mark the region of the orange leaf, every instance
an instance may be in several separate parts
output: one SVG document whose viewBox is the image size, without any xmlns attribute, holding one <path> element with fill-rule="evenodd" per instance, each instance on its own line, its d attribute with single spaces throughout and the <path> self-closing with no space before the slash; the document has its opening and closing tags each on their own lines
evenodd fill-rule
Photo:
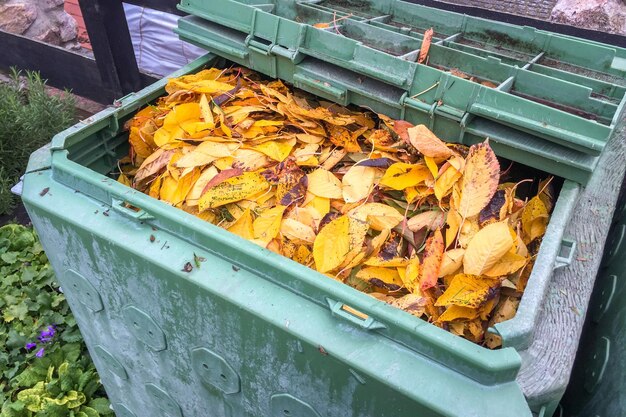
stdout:
<svg viewBox="0 0 626 417">
<path fill-rule="evenodd" d="M 425 31 L 418 59 L 417 63 L 423 63 L 425 62 L 428 55 L 433 35 L 433 28 L 431 28 Z"/>
<path fill-rule="evenodd" d="M 439 228 L 437 229 L 434 234 L 427 240 L 421 273 L 420 284 L 423 291 L 433 287 L 436 285 L 438 277 L 444 250 L 444 243 L 442 234 Z"/>
<path fill-rule="evenodd" d="M 407 131 L 411 145 L 417 149 L 421 153 L 425 156 L 436 158 L 448 158 L 454 153 L 434 134 L 428 129 L 425 125 L 421 124 L 408 129 Z"/>
</svg>

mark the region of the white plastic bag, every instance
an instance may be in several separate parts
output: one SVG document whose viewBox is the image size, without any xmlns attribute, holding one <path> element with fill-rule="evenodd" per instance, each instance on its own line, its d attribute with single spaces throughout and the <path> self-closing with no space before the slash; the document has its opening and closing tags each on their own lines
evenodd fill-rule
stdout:
<svg viewBox="0 0 626 417">
<path fill-rule="evenodd" d="M 177 26 L 177 21 L 180 17 L 175 15 L 124 3 L 124 8 L 138 65 L 141 71 L 147 73 L 162 77 L 182 67 L 207 51 L 180 40 L 173 30 Z"/>
</svg>

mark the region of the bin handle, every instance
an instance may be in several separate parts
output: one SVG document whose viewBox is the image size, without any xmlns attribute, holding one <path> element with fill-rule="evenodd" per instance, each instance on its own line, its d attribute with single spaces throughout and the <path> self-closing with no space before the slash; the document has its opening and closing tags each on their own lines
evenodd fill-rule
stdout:
<svg viewBox="0 0 626 417">
<path fill-rule="evenodd" d="M 111 208 L 116 211 L 127 217 L 137 220 L 141 221 L 150 220 L 156 218 L 144 210 L 126 201 L 114 198 L 112 200 Z"/>
<path fill-rule="evenodd" d="M 576 250 L 576 242 L 573 240 L 564 238 L 562 240 L 558 255 L 557 255 L 553 269 L 556 270 L 567 266 L 571 264 L 574 258 Z"/>
<path fill-rule="evenodd" d="M 330 308 L 332 315 L 340 317 L 366 330 L 375 330 L 388 328 L 386 325 L 376 320 L 372 317 L 343 303 L 343 302 L 330 299 L 331 298 L 325 298 Z"/>
<path fill-rule="evenodd" d="M 329 83 L 322 79 L 314 79 L 307 76 L 307 75 L 297 73 L 293 75 L 294 85 L 299 87 L 302 86 L 306 89 L 312 90 L 320 95 L 326 95 L 332 97 L 337 101 L 344 103 L 346 100 L 347 90 L 333 86 Z"/>
</svg>

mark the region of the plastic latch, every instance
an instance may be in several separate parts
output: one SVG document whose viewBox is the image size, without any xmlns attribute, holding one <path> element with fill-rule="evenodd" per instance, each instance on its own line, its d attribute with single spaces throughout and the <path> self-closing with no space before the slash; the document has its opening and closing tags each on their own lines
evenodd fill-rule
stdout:
<svg viewBox="0 0 626 417">
<path fill-rule="evenodd" d="M 382 323 L 377 321 L 372 317 L 339 301 L 337 301 L 327 298 L 327 302 L 333 315 L 340 317 L 364 329 L 369 330 L 385 329 L 387 326 Z"/>
<path fill-rule="evenodd" d="M 254 38 L 250 35 L 245 39 L 245 43 L 249 50 L 253 51 L 266 56 L 270 55 L 271 44 L 268 44 Z"/>
<path fill-rule="evenodd" d="M 572 240 L 568 239 L 563 239 L 557 256 L 555 261 L 554 268 L 556 270 L 568 266 L 572 263 L 575 254 L 576 248 L 576 242 Z"/>
<path fill-rule="evenodd" d="M 137 220 L 142 221 L 155 219 L 153 216 L 142 209 L 131 204 L 125 201 L 117 199 L 112 199 L 111 208 L 127 217 Z"/>
</svg>

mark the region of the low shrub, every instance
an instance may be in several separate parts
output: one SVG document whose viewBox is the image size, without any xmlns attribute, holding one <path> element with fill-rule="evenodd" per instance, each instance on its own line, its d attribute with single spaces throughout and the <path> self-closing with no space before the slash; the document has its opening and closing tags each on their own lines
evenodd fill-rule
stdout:
<svg viewBox="0 0 626 417">
<path fill-rule="evenodd" d="M 110 417 L 114 415 L 76 323 L 63 294 L 60 290 L 48 260 L 32 228 L 11 224 L 0 227 L 0 417 Z"/>
</svg>

